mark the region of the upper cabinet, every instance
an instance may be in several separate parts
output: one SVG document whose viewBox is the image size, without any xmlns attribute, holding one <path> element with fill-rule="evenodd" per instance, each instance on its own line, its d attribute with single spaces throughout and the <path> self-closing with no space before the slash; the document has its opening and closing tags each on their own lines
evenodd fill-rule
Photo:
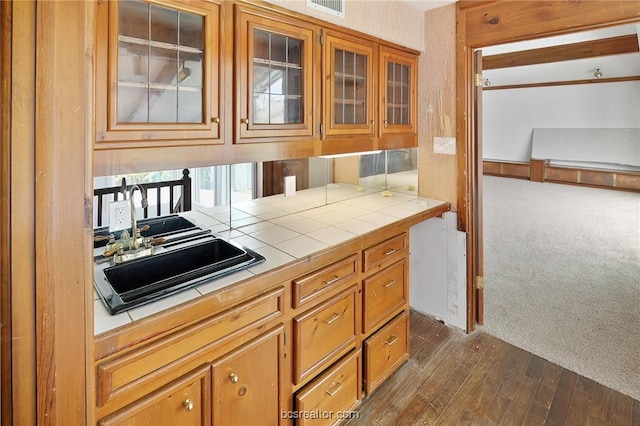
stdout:
<svg viewBox="0 0 640 426">
<path fill-rule="evenodd" d="M 390 149 L 400 147 L 417 146 L 417 56 L 398 50 L 381 46 L 380 51 L 379 72 L 380 116 L 379 149 Z"/>
<path fill-rule="evenodd" d="M 123 0 L 98 3 L 98 40 L 96 76 L 96 145 L 106 142 L 127 141 L 136 145 L 153 145 L 155 141 L 170 140 L 174 142 L 199 139 L 207 143 L 220 142 L 222 120 L 220 64 L 220 4 L 196 0 L 178 2 L 170 0 L 154 1 Z"/>
<path fill-rule="evenodd" d="M 314 88 L 314 82 L 317 78 L 314 72 L 314 66 L 317 37 L 315 28 L 301 21 L 272 16 L 237 5 L 236 14 L 236 39 L 239 47 L 235 50 L 236 60 L 236 114 L 234 126 L 236 130 L 236 142 L 254 141 L 258 138 L 310 138 L 314 136 L 314 104 L 317 98 Z"/>
<path fill-rule="evenodd" d="M 324 115 L 324 137 L 340 136 L 344 137 L 355 136 L 374 136 L 376 127 L 375 81 L 374 68 L 376 61 L 376 45 L 365 40 L 327 31 L 324 38 Z"/>
</svg>

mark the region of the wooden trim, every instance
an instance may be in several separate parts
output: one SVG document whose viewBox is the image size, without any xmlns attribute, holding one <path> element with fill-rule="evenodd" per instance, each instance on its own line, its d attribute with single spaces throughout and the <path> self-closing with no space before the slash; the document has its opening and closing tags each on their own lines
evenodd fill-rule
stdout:
<svg viewBox="0 0 640 426">
<path fill-rule="evenodd" d="M 638 38 L 635 34 L 563 45 L 485 56 L 483 59 L 483 69 L 485 70 L 530 65 L 588 58 L 601 56 L 614 55 L 638 52 Z"/>
<path fill-rule="evenodd" d="M 11 2 L 11 14 L 12 32 L 10 131 L 11 137 L 8 141 L 11 157 L 9 161 L 10 175 L 9 186 L 11 212 L 18 212 L 10 215 L 9 270 L 11 283 L 20 283 L 11 289 L 11 378 L 20 378 L 11 382 L 12 400 L 12 418 L 8 424 L 23 425 L 36 425 L 36 348 L 35 279 L 34 188 L 35 125 L 34 104 L 35 100 L 36 34 L 36 2 Z"/>
<path fill-rule="evenodd" d="M 90 424 L 93 400 L 89 395 L 93 387 L 93 371 L 88 369 L 93 340 L 90 302 L 92 298 L 91 217 L 91 161 L 88 138 L 93 128 L 92 104 L 93 76 L 92 57 L 86 53 L 92 51 L 94 2 L 44 2 L 36 2 L 36 25 L 28 29 L 36 33 L 35 44 L 37 53 L 35 79 L 35 172 L 32 178 L 35 182 L 35 270 L 35 311 L 37 341 L 35 362 L 37 393 L 37 424 L 50 425 Z"/>
<path fill-rule="evenodd" d="M 11 143 L 11 93 L 12 75 L 11 71 L 12 35 L 12 2 L 1 2 L 0 7 L 0 110 L 5 111 L 0 116 L 0 320 L 3 326 L 0 330 L 0 424 L 12 424 L 12 378 L 11 371 L 12 361 L 11 354 L 12 348 L 11 329 L 12 325 L 11 316 L 11 272 L 10 268 L 11 258 L 10 230 L 11 174 L 10 149 Z"/>
<path fill-rule="evenodd" d="M 615 83 L 631 81 L 640 81 L 640 76 L 631 76 L 627 77 L 608 78 L 596 79 L 578 80 L 566 81 L 544 82 L 538 83 L 520 84 L 483 87 L 483 91 L 494 90 L 519 89 L 526 88 L 535 88 L 559 86 L 588 84 L 603 83 Z"/>
<path fill-rule="evenodd" d="M 474 2 L 463 1 L 457 3 L 456 88 L 458 93 L 456 106 L 457 112 L 457 135 L 459 152 L 458 175 L 463 178 L 459 179 L 458 190 L 459 229 L 468 233 L 468 247 L 472 246 L 470 242 L 476 237 L 473 231 L 473 217 L 477 208 L 471 191 L 475 186 L 474 165 L 471 159 L 474 148 L 471 128 L 475 115 L 475 107 L 472 103 L 473 78 L 472 63 L 472 53 L 474 49 L 503 43 L 537 38 L 620 24 L 640 21 L 640 2 L 622 0 L 583 2 L 551 0 L 547 2 L 522 1 L 514 2 L 510 1 Z M 467 331 L 472 332 L 475 327 L 475 313 L 473 294 L 474 281 L 468 279 L 467 290 Z M 476 254 L 471 250 L 467 255 L 468 268 L 467 277 L 472 279 L 477 272 L 473 260 Z"/>
<path fill-rule="evenodd" d="M 625 190 L 635 192 L 640 192 L 640 172 L 622 171 L 561 166 L 551 165 L 547 159 L 531 159 L 530 163 L 520 162 L 489 160 L 484 161 L 484 175 L 498 176 L 512 178 L 528 179 L 532 181 L 579 185 L 609 189 Z"/>
</svg>

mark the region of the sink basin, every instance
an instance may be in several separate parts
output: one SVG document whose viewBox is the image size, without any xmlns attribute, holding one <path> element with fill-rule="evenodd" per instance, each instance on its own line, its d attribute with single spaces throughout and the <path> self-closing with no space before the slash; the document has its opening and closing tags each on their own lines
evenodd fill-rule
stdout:
<svg viewBox="0 0 640 426">
<path fill-rule="evenodd" d="M 150 257 L 108 267 L 96 271 L 96 287 L 111 314 L 117 313 L 193 287 L 198 284 L 250 267 L 265 260 L 262 256 L 237 244 L 210 236 L 209 238 L 191 243 L 181 247 L 155 254 Z"/>
<path fill-rule="evenodd" d="M 181 232 L 202 230 L 190 221 L 181 216 L 175 215 L 166 216 L 137 220 L 138 229 L 148 225 L 150 229 L 140 232 L 143 237 L 164 237 L 169 241 L 172 235 Z M 110 234 L 108 227 L 94 229 L 94 236 L 106 236 Z M 103 247 L 108 243 L 106 239 L 101 241 L 94 241 L 94 248 Z M 117 231 L 113 233 L 118 240 L 122 231 Z"/>
</svg>

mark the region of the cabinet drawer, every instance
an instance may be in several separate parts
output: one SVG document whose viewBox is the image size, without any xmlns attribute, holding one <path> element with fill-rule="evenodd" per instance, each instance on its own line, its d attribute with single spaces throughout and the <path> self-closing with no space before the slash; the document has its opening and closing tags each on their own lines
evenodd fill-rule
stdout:
<svg viewBox="0 0 640 426">
<path fill-rule="evenodd" d="M 371 271 L 374 267 L 386 265 L 408 254 L 408 239 L 406 233 L 403 233 L 366 249 L 363 252 L 363 271 L 366 272 Z"/>
<path fill-rule="evenodd" d="M 292 306 L 295 308 L 317 298 L 328 290 L 357 276 L 357 257 L 354 253 L 354 255 L 316 271 L 293 280 L 293 297 Z"/>
<path fill-rule="evenodd" d="M 367 395 L 373 391 L 401 365 L 409 358 L 409 316 L 407 312 L 403 312 L 364 342 L 365 370 L 365 391 Z"/>
<path fill-rule="evenodd" d="M 180 368 L 194 368 L 189 365 L 188 355 L 231 334 L 265 323 L 282 315 L 283 305 L 284 289 L 280 287 L 265 294 L 234 307 L 198 324 L 156 341 L 118 358 L 97 365 L 98 407 L 102 406 L 109 401 L 116 399 L 129 392 L 132 386 L 152 387 L 162 384 L 162 380 L 167 380 L 166 374 L 156 374 L 157 370 L 173 363 L 170 371 L 179 374 Z M 180 359 L 180 365 L 175 364 Z"/>
<path fill-rule="evenodd" d="M 298 384 L 324 365 L 335 360 L 343 354 L 354 345 L 356 337 L 355 320 L 355 299 L 357 286 L 353 286 L 344 292 L 340 293 L 333 298 L 311 310 L 293 319 L 294 345 L 294 383 Z"/>
<path fill-rule="evenodd" d="M 301 391 L 296 394 L 296 407 L 298 420 L 296 424 L 301 425 L 330 425 L 338 423 L 345 417 L 346 412 L 354 408 L 359 402 L 359 392 L 361 380 L 361 362 L 360 351 L 352 353 L 305 386 Z M 314 412 L 332 414 L 327 418 L 308 418 Z"/>
<path fill-rule="evenodd" d="M 364 280 L 363 283 L 364 294 L 363 301 L 363 333 L 367 333 L 394 315 L 407 301 L 406 281 L 407 261 L 403 260 Z"/>
<path fill-rule="evenodd" d="M 205 425 L 210 424 L 211 403 L 210 386 L 210 367 L 206 365 L 150 394 L 138 401 L 98 421 L 98 426 L 132 425 L 141 426 L 153 426 L 165 424 L 178 425 Z"/>
</svg>

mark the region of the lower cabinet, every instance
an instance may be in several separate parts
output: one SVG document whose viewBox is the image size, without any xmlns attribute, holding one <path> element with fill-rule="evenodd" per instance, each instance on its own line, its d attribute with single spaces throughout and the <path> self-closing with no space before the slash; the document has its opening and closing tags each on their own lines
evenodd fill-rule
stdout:
<svg viewBox="0 0 640 426">
<path fill-rule="evenodd" d="M 337 424 L 348 418 L 352 414 L 351 410 L 355 408 L 360 402 L 361 370 L 361 350 L 352 352 L 305 386 L 295 396 L 296 409 L 295 416 L 298 425 L 330 425 Z"/>
<path fill-rule="evenodd" d="M 278 425 L 280 421 L 280 387 L 281 363 L 279 362 L 281 354 L 281 342 L 284 328 L 281 327 L 248 343 L 213 363 L 213 425 L 237 425 L 241 426 L 250 425 Z"/>
<path fill-rule="evenodd" d="M 99 421 L 98 426 L 132 425 L 140 426 L 179 425 L 183 426 L 200 425 L 211 425 L 211 387 L 210 365 L 205 365 L 146 396 L 140 400 Z"/>
<path fill-rule="evenodd" d="M 409 357 L 409 312 L 403 312 L 396 317 L 370 337 L 364 343 L 364 351 L 365 363 L 364 367 L 365 375 L 365 391 L 368 396 L 373 391 L 402 365 Z"/>
<path fill-rule="evenodd" d="M 148 394 L 139 400 L 98 421 L 99 426 L 129 425 L 134 426 L 177 426 L 206 425 L 223 426 L 244 425 L 279 425 L 281 421 L 282 365 L 284 326 L 280 326 L 259 336 L 213 362 L 205 364 L 192 372 Z"/>
</svg>

